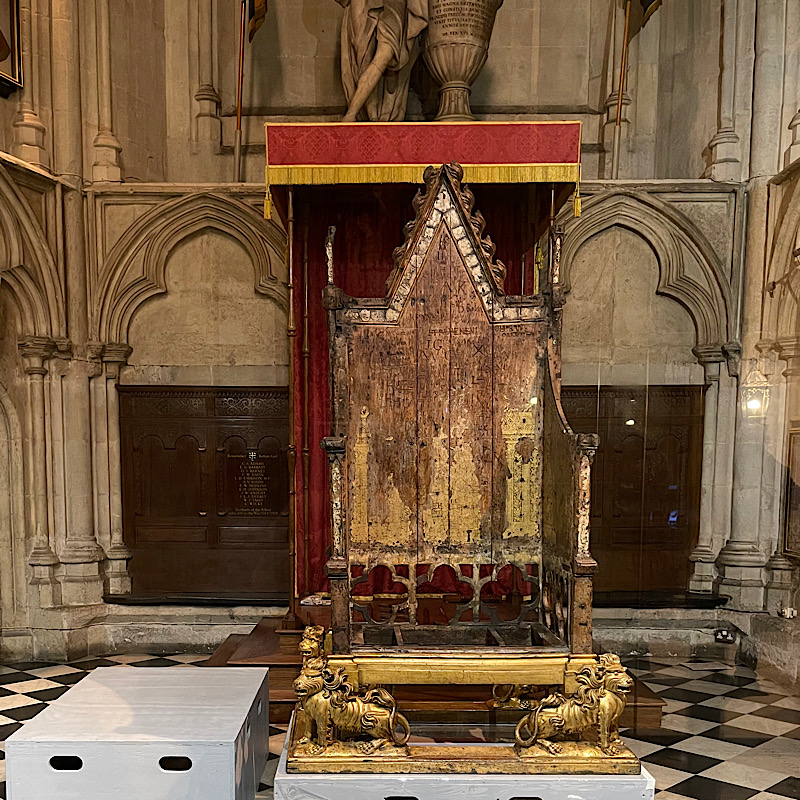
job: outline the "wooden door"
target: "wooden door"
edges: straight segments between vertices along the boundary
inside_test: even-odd
[[[134,596],[144,597],[282,600],[287,597],[289,581],[288,526],[288,395],[285,387],[263,389],[130,386],[120,388],[124,539],[133,554],[130,564]]]
[[[601,387],[580,387],[562,388],[562,400],[567,417],[575,432],[599,432],[600,442],[592,473],[591,550],[600,567],[594,582],[597,592],[625,592],[686,591],[690,574],[689,555],[698,540],[703,418],[703,386],[664,386],[645,388]]]

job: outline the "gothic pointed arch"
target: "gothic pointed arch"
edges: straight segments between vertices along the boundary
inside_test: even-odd
[[[6,168],[0,165],[0,281],[8,285],[19,307],[25,332],[37,335],[63,336],[65,332],[65,310],[63,286],[44,231],[29,205]]]
[[[276,274],[272,264],[284,250],[285,236],[273,223],[265,221],[252,207],[237,199],[214,193],[200,193],[180,197],[156,207],[134,223],[114,246],[101,270],[97,309],[96,328],[100,341],[127,342],[129,326],[135,312],[149,298],[167,292],[166,269],[170,254],[187,237],[207,229],[214,229],[237,240],[247,252],[254,269],[254,287],[256,292],[269,298],[284,309],[288,309],[288,293],[284,283]]]
[[[582,216],[573,219],[565,225],[564,249],[562,259],[562,280],[566,292],[570,291],[570,269],[577,253],[588,240],[604,230],[614,227],[623,227],[644,239],[652,249],[658,262],[659,274],[657,293],[671,298],[686,308],[695,326],[698,346],[714,344],[721,345],[733,339],[734,298],[721,261],[707,237],[686,217],[669,205],[650,195],[628,190],[614,190],[595,196],[585,203]],[[691,262],[696,262],[697,268],[691,268]]]
[[[797,181],[782,200],[783,212],[778,223],[768,261],[764,316],[764,328],[762,332],[762,339],[775,342],[797,341],[800,334],[800,253],[800,182]]]

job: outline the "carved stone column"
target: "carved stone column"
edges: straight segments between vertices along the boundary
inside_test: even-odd
[[[323,438],[322,445],[328,456],[331,503],[331,555],[326,565],[326,573],[330,580],[331,606],[332,613],[331,622],[334,652],[339,653],[346,653],[350,651],[350,615],[349,568],[347,550],[344,495],[347,490],[345,462],[345,438],[340,436]]]
[[[93,141],[95,160],[92,166],[92,180],[97,181],[109,181],[118,182],[123,180],[119,160],[122,147],[113,132],[112,121],[112,91],[109,31],[109,0],[95,0],[96,49],[97,55],[97,91],[98,113],[98,131]]]
[[[784,168],[789,166],[800,157],[800,6],[796,3],[790,3],[787,7],[786,32],[787,48],[791,49],[786,58],[787,67],[785,80],[789,81],[794,80],[795,107],[798,109],[789,122],[788,127],[791,133],[791,141],[784,153]],[[793,66],[794,75],[789,74]]]
[[[131,580],[128,570],[128,563],[131,557],[131,551],[124,545],[122,525],[122,495],[119,399],[117,388],[121,369],[127,362],[132,348],[126,344],[112,343],[105,345],[104,351],[107,424],[110,536],[110,546],[106,554],[106,572],[107,590],[109,594],[129,594],[131,590]]]
[[[712,345],[695,348],[694,352],[705,372],[706,393],[705,398],[700,510],[700,519],[698,543],[688,558],[694,563],[693,573],[690,580],[689,589],[696,592],[712,592],[716,573],[714,563],[716,556],[713,539],[715,469],[717,450],[718,407],[720,372],[726,359],[721,347]]]
[[[710,168],[710,177],[715,180],[726,181],[741,181],[741,166],[740,139],[735,129],[734,110],[737,61],[737,40],[738,0],[723,0],[722,51],[719,97],[718,128],[716,133],[708,144],[712,154],[712,162]]]
[[[194,96],[198,106],[196,117],[198,141],[208,141],[218,145],[221,140],[221,122],[219,114],[220,98],[213,81],[213,0],[202,0],[198,3],[197,24],[198,70],[198,87]]]
[[[102,602],[103,587],[99,563],[105,556],[97,541],[94,528],[94,501],[92,463],[90,383],[90,365],[86,361],[73,359],[63,380],[65,473],[70,481],[66,501],[66,536],[63,549],[59,555],[63,565],[62,592],[64,605],[81,605]]]
[[[612,178],[612,161],[611,154],[613,149],[614,133],[622,73],[620,69],[621,54],[625,32],[625,3],[614,2],[613,36],[612,51],[609,61],[608,78],[608,95],[604,103],[605,117],[603,128],[603,146],[607,154],[604,173],[601,177]],[[622,95],[621,135],[624,139],[629,123],[627,116],[627,107],[631,105],[631,96],[624,90]],[[652,24],[659,24],[655,20]]]
[[[720,593],[731,596],[731,607],[741,610],[763,610],[764,590],[762,571],[766,558],[759,548],[759,529],[762,474],[762,455],[764,444],[764,418],[746,418],[737,404],[732,497],[731,531],[730,537],[720,552],[716,562],[720,575],[718,585]]]
[[[577,546],[573,569],[574,579],[570,639],[571,648],[573,653],[592,653],[592,619],[593,577],[597,569],[597,563],[590,553],[590,508],[591,466],[599,445],[599,436],[595,434],[578,434],[578,449],[580,456],[579,466],[575,476],[575,488],[576,504],[575,511],[577,527]]]
[[[26,416],[29,422],[27,431],[29,460],[26,470],[27,493],[31,501],[28,511],[30,519],[30,531],[33,535],[33,544],[27,562],[34,568],[30,584],[38,589],[40,607],[52,607],[60,604],[60,588],[55,576],[55,569],[59,562],[51,547],[47,497],[47,478],[46,411],[44,379],[47,374],[46,361],[52,357],[55,350],[55,343],[46,337],[28,336],[23,339],[19,345],[29,383],[29,412]]]
[[[33,24],[33,4],[36,0],[21,0],[19,9],[20,17],[20,42],[24,83],[23,87],[18,93],[17,109],[12,121],[14,136],[11,152],[14,156],[28,162],[44,167],[49,166],[49,157],[44,144],[46,130],[38,115],[36,109],[38,102],[38,66],[35,58],[38,48],[35,43]]]

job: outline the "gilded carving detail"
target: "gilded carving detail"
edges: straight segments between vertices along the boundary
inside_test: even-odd
[[[584,666],[576,675],[577,691],[569,697],[560,692],[555,692],[542,699],[537,707],[519,721],[515,734],[517,745],[523,755],[525,749],[539,746],[552,755],[559,755],[566,751],[564,740],[572,740],[588,746],[587,754],[597,747],[605,756],[615,756],[625,753],[624,744],[620,738],[618,722],[626,703],[626,696],[633,688],[633,682],[615,654],[604,654],[599,656],[598,662]]]
[[[304,728],[294,747],[292,755],[313,755],[318,756],[351,754],[357,756],[380,752],[388,754],[407,755],[405,746],[410,734],[410,727],[405,717],[397,712],[396,703],[391,694],[383,688],[371,688],[362,693],[355,690],[343,667],[330,668],[324,650],[324,627],[311,625],[305,629],[299,648],[303,658],[303,668],[293,685],[303,712],[302,720]]]
[[[577,547],[579,556],[588,556],[590,552],[590,497],[591,475],[591,459],[586,455],[580,455],[578,503],[578,536]]]

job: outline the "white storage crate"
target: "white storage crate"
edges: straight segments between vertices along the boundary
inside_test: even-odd
[[[256,668],[161,668],[110,667],[96,669],[9,738],[6,743],[7,792],[9,800],[253,800],[268,754],[268,669]]]

